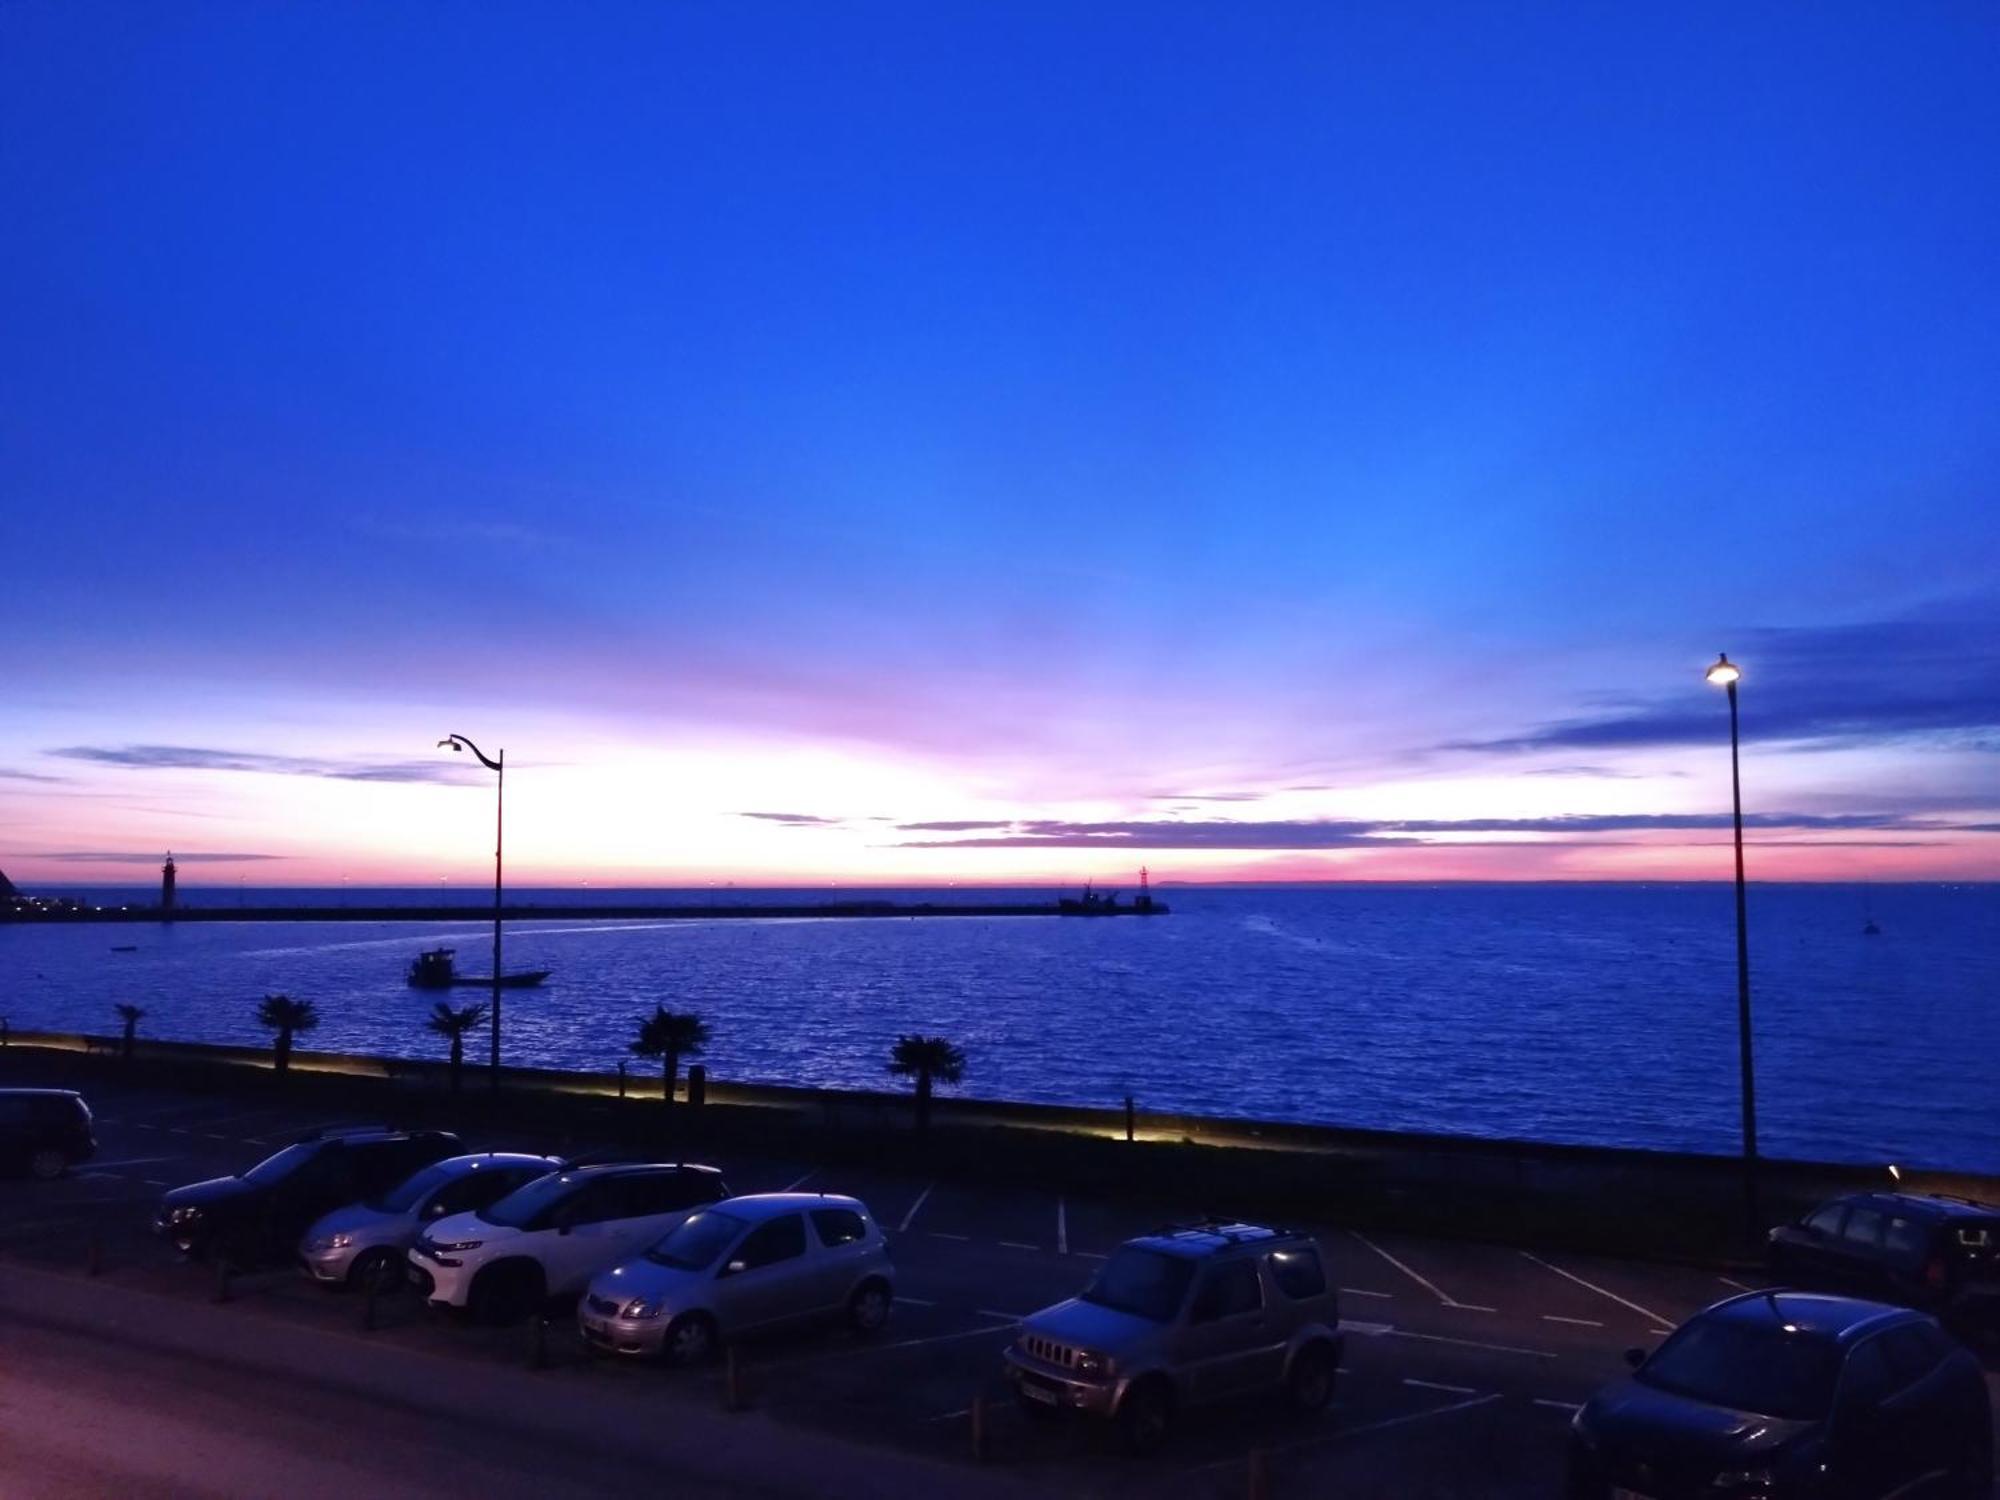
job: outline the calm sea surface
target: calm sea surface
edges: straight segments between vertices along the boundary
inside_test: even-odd
[[[516,1062],[608,1070],[655,1001],[705,1015],[715,1036],[705,1060],[717,1079],[882,1087],[887,1047],[901,1031],[939,1032],[960,1042],[971,1059],[964,1091],[977,1096],[1112,1106],[1129,1091],[1144,1107],[1457,1133],[1728,1151],[1738,1144],[1732,891],[1721,884],[1166,888],[1174,913],[1162,920],[992,919],[523,922],[508,927],[506,967],[553,969],[547,986],[508,995],[507,1055]],[[1771,1155],[2000,1170],[2000,886],[1753,886],[1750,914],[1762,1142]],[[439,1045],[419,1025],[435,997],[403,985],[405,965],[425,945],[457,945],[463,972],[486,973],[488,929],[470,912],[464,922],[0,926],[0,1013],[19,1028],[114,1031],[114,1001],[144,1005],[143,1035],[255,1044],[254,1002],[270,990],[317,1000],[325,1020],[308,1047],[424,1056]],[[518,890],[513,900],[709,900],[713,893]],[[864,892],[887,899],[1048,899],[1049,892]],[[438,891],[356,891],[345,900],[438,902]],[[817,900],[835,893],[732,891],[720,900]],[[244,898],[339,904],[343,893],[291,891]],[[233,890],[189,893],[195,904],[234,905]]]

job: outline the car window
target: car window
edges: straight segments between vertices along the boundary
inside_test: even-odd
[[[8,1126],[26,1124],[30,1117],[31,1107],[30,1100],[24,1096],[8,1096],[0,1095],[0,1126]]]
[[[803,1217],[793,1212],[768,1221],[747,1235],[731,1258],[729,1270],[754,1270],[803,1255],[806,1246]]]
[[[1134,1246],[1124,1246],[1117,1251],[1099,1270],[1081,1296],[1084,1301],[1160,1323],[1171,1322],[1178,1314],[1194,1276],[1194,1264],[1184,1258]]]
[[[704,1210],[693,1214],[646,1252],[646,1258],[660,1265],[683,1270],[700,1270],[709,1267],[746,1227],[744,1221],[718,1211]]]
[[[1842,1219],[1846,1211],[1846,1205],[1842,1203],[1833,1203],[1822,1207],[1809,1216],[1805,1222],[1807,1229],[1830,1236],[1839,1234]]]
[[[452,1170],[438,1164],[415,1172],[375,1196],[367,1206],[391,1213],[404,1213],[412,1210],[454,1177]]]
[[[1322,1295],[1326,1290],[1326,1277],[1316,1249],[1312,1247],[1302,1247],[1297,1249],[1274,1251],[1269,1258],[1272,1279],[1282,1293],[1291,1299],[1304,1299]]]
[[[558,1208],[551,1217],[553,1227],[572,1227],[637,1216],[632,1211],[633,1200],[632,1184],[629,1180],[613,1177],[588,1183]]]
[[[1824,1417],[1830,1408],[1841,1362],[1840,1348],[1827,1338],[1767,1325],[1699,1317],[1686,1324],[1637,1370],[1635,1379],[1646,1384],[1711,1405],[1789,1420],[1812,1420]]]
[[[423,1153],[413,1150],[409,1141],[374,1141],[347,1146],[344,1151],[356,1187],[364,1196],[374,1196],[405,1180],[414,1170],[423,1164]]]
[[[663,1171],[630,1178],[634,1214],[647,1215],[678,1211],[716,1200],[717,1177],[713,1174],[703,1172]]]
[[[1884,1230],[1883,1243],[1886,1252],[1893,1261],[1913,1265],[1922,1261],[1928,1253],[1930,1238],[1930,1227],[1923,1222],[1900,1217],[1890,1217]]]
[[[1873,1249],[1879,1247],[1885,1216],[1876,1210],[1859,1206],[1851,1208],[1842,1231],[1842,1240],[1853,1247]]]
[[[832,1248],[860,1241],[866,1237],[867,1228],[865,1219],[858,1212],[842,1208],[812,1210],[810,1215],[818,1238],[823,1245]]]
[[[1262,1306],[1262,1291],[1254,1260],[1240,1259],[1216,1266],[1207,1273],[1197,1290],[1189,1321],[1196,1323],[1213,1321],[1253,1311]]]
[[[242,1175],[244,1180],[261,1185],[270,1185],[289,1177],[313,1159],[318,1151],[314,1144],[301,1143],[286,1147],[248,1169]]]
[[[1839,1399],[1843,1408],[1867,1409],[1876,1405],[1902,1387],[1889,1361],[1886,1336],[1878,1335],[1858,1343],[1848,1354],[1840,1380]]]
[[[1936,1331],[1923,1324],[1909,1324],[1886,1331],[1872,1342],[1882,1343],[1895,1390],[1903,1390],[1930,1375],[1942,1358],[1944,1351],[1927,1335]]]
[[[522,1184],[526,1177],[523,1169],[472,1169],[447,1182],[424,1208],[425,1218],[439,1218],[458,1213],[476,1211],[495,1202]]]

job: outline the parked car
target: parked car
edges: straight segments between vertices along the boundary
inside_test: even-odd
[[[1796,1223],[1770,1231],[1769,1256],[1773,1279],[1802,1287],[1847,1293],[1927,1310],[1960,1327],[2000,1325],[2000,1206],[1949,1196],[1889,1192],[1853,1194],[1821,1205]]]
[[[489,1152],[446,1158],[426,1166],[376,1196],[338,1208],[314,1221],[299,1243],[299,1261],[306,1274],[323,1284],[358,1286],[367,1281],[400,1281],[407,1273],[407,1254],[423,1226],[439,1219],[484,1208],[522,1186],[561,1168],[561,1160],[539,1155]]]
[[[198,1260],[217,1253],[242,1266],[280,1263],[292,1256],[306,1229],[329,1211],[349,1203],[376,1197],[417,1170],[463,1149],[459,1138],[447,1132],[398,1130],[383,1126],[330,1127],[311,1133],[240,1174],[203,1181],[169,1190],[162,1198],[152,1226],[181,1255]]]
[[[1570,1500],[1603,1500],[1607,1497],[1741,1497],[1745,1500],[1873,1500],[1892,1495],[1988,1496],[1992,1483],[1993,1435],[1985,1381],[1978,1361],[1927,1315],[1874,1302],[1814,1293],[1781,1291],[1744,1294],[1716,1305],[1688,1320],[1656,1352],[1629,1351],[1634,1374],[1597,1393],[1572,1423]]]
[[[1298,1410],[1316,1412],[1331,1400],[1343,1346],[1337,1302],[1314,1240],[1304,1233],[1239,1223],[1207,1222],[1173,1227],[1128,1242],[1111,1255],[1081,1295],[1025,1318],[1014,1343],[1004,1352],[1005,1370],[1024,1409],[1034,1415],[1071,1409],[1114,1421],[1132,1452],[1152,1451],[1166,1439],[1180,1409],[1225,1398],[1283,1391]]]
[[[54,1180],[70,1167],[93,1156],[97,1148],[91,1112],[80,1094],[66,1090],[34,1088],[0,1088],[0,1172],[24,1172],[39,1180]]]
[[[874,1333],[887,1322],[893,1298],[893,1273],[888,1246],[876,1221],[860,1200],[836,1195],[777,1193],[731,1198],[695,1212],[649,1249],[594,1278],[578,1305],[578,1329],[588,1345],[628,1356],[661,1356],[687,1366],[709,1359],[725,1340],[779,1324],[844,1315],[859,1332]]]
[[[437,1220],[422,1231],[409,1252],[409,1263],[421,1290],[431,1304],[468,1311],[479,1321],[505,1321],[534,1310],[550,1298],[577,1294],[598,1274],[661,1238],[694,1210],[729,1196],[720,1173],[713,1167],[684,1164],[609,1164],[570,1168],[541,1177],[487,1207]]]

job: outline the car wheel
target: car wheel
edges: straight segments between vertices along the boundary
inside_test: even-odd
[[[519,1321],[538,1308],[543,1296],[541,1275],[538,1267],[518,1263],[491,1267],[478,1273],[468,1298],[468,1310],[474,1322],[490,1326],[510,1324]]]
[[[666,1331],[663,1342],[663,1352],[668,1363],[678,1368],[689,1368],[708,1363],[714,1358],[720,1345],[719,1334],[713,1320],[706,1313],[687,1313],[675,1319]]]
[[[1331,1350],[1324,1343],[1313,1343],[1300,1350],[1294,1359],[1287,1377],[1287,1394],[1294,1410],[1305,1416],[1323,1411],[1332,1399],[1337,1378],[1337,1370]]]
[[[404,1283],[406,1262],[395,1252],[386,1248],[376,1248],[365,1252],[357,1258],[350,1268],[347,1278],[349,1288],[358,1291],[364,1290],[372,1283],[378,1294],[396,1290]]]
[[[36,1151],[30,1156],[28,1165],[31,1176],[38,1180],[49,1181],[61,1177],[68,1167],[68,1160],[64,1153],[54,1148],[45,1148]]]
[[[1169,1389],[1157,1378],[1140,1383],[1128,1392],[1118,1411],[1117,1422],[1121,1443],[1127,1453],[1137,1457],[1156,1453],[1165,1443],[1169,1434],[1172,1412],[1172,1398]]]
[[[850,1299],[847,1311],[850,1325],[858,1334],[871,1335],[881,1332],[890,1317],[892,1301],[891,1289],[880,1280],[869,1280],[857,1289]]]

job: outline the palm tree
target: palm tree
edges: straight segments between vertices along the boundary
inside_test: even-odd
[[[451,1090],[456,1093],[461,1090],[465,1035],[483,1024],[487,1013],[486,1004],[479,1003],[456,1009],[444,1000],[437,1000],[431,1015],[423,1023],[428,1030],[449,1040],[449,1074]]]
[[[636,1056],[661,1058],[663,1098],[670,1105],[674,1098],[681,1057],[699,1054],[710,1039],[709,1027],[697,1014],[671,1012],[657,1005],[653,1016],[639,1019],[637,1036],[629,1048]]]
[[[966,1057],[961,1048],[945,1038],[913,1034],[900,1036],[894,1046],[888,1069],[891,1074],[915,1077],[916,1126],[920,1131],[929,1128],[933,1084],[955,1085],[961,1080],[966,1064]]]
[[[294,1033],[315,1030],[320,1020],[315,1003],[309,1000],[295,1000],[280,993],[264,997],[257,1010],[257,1023],[276,1033],[274,1041],[274,1069],[281,1076],[287,1073]]]
[[[146,1011],[137,1005],[126,1003],[117,1003],[114,1009],[121,1019],[123,1028],[122,1045],[122,1056],[128,1062],[133,1056],[137,1023],[146,1015]]]

